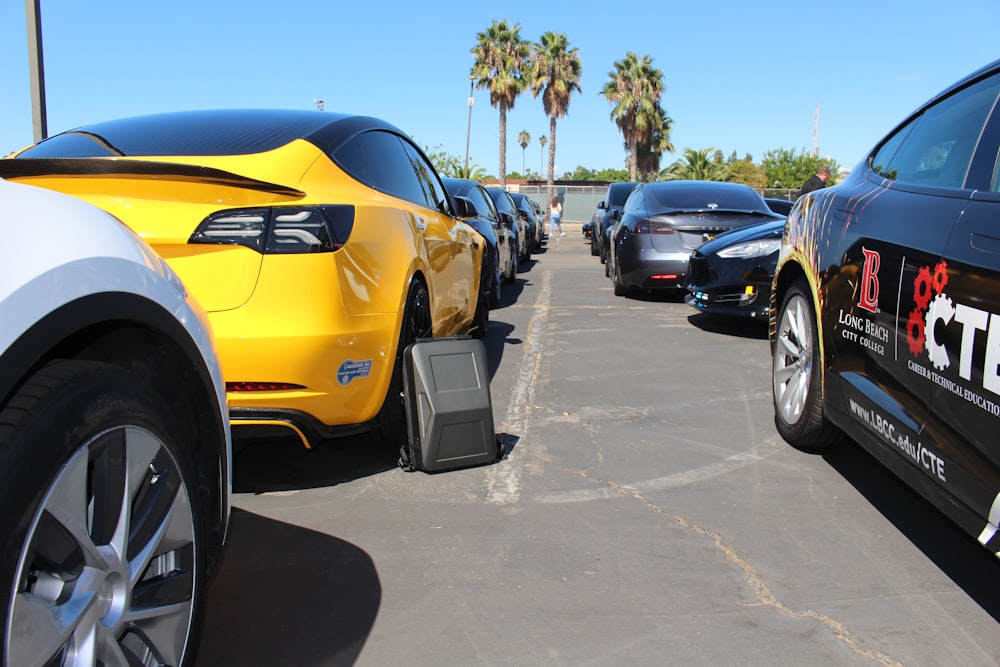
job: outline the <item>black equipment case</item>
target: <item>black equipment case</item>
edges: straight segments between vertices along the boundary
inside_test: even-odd
[[[449,337],[432,339],[421,339],[404,349],[403,380],[408,443],[401,448],[400,466],[409,471],[418,470],[431,472],[468,467],[490,463],[499,459],[503,452],[495,433],[489,385],[489,372],[485,347],[481,340],[469,337]]]

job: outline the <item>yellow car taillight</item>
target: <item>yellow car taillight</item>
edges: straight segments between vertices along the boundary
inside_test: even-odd
[[[264,254],[285,254],[331,252],[338,250],[347,242],[354,224],[355,208],[350,205],[310,205],[306,206],[267,207],[226,210],[215,212],[204,219],[189,239],[189,243],[235,245],[240,245]]]

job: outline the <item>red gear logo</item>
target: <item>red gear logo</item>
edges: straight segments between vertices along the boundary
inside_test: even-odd
[[[947,265],[945,261],[942,261],[935,266],[932,281],[932,285],[934,292],[938,295],[942,294],[948,282]]]
[[[918,310],[922,311],[927,309],[933,295],[934,281],[930,272],[929,267],[924,266],[920,268],[914,281],[914,301]]]
[[[907,342],[911,353],[915,356],[919,356],[924,349],[925,341],[925,333],[924,329],[925,323],[923,314],[921,309],[917,308],[910,313],[907,323]]]

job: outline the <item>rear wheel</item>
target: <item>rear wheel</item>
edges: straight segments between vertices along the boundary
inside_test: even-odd
[[[795,447],[805,450],[820,450],[839,444],[840,432],[826,420],[823,411],[823,391],[816,320],[808,287],[800,280],[793,285],[784,298],[778,314],[772,353],[772,385],[776,427],[783,438]]]
[[[591,233],[590,244],[591,256],[599,256],[599,250],[596,243],[596,237],[593,231]]]
[[[403,399],[403,380],[402,373],[404,353],[407,346],[419,339],[431,337],[432,333],[429,295],[426,287],[419,279],[414,278],[410,285],[404,309],[404,315],[392,373],[388,389],[382,407],[378,413],[376,435],[383,443],[395,447],[405,445],[407,437],[405,411]]]
[[[194,661],[191,655],[205,577],[204,530],[193,465],[175,428],[181,418],[139,378],[115,366],[90,362],[60,361],[45,367],[26,383],[0,413],[0,504],[4,509],[0,527],[8,546],[0,561],[8,593],[0,614],[4,636],[3,665],[107,664],[178,665]]]
[[[613,281],[614,293],[617,296],[626,296],[629,292],[628,288],[623,284],[617,261],[614,265],[612,281]]]

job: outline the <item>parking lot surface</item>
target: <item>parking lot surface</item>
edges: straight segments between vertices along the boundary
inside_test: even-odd
[[[505,292],[487,333],[495,423],[508,455],[493,465],[436,474],[398,470],[395,454],[349,440],[306,452],[294,439],[244,444],[235,456],[235,510],[226,555],[211,585],[198,665],[1000,665],[1000,563],[855,446],[821,457],[800,452],[783,443],[773,424],[766,326],[709,318],[677,300],[617,297],[577,226],[564,223],[567,235],[549,241]]]

